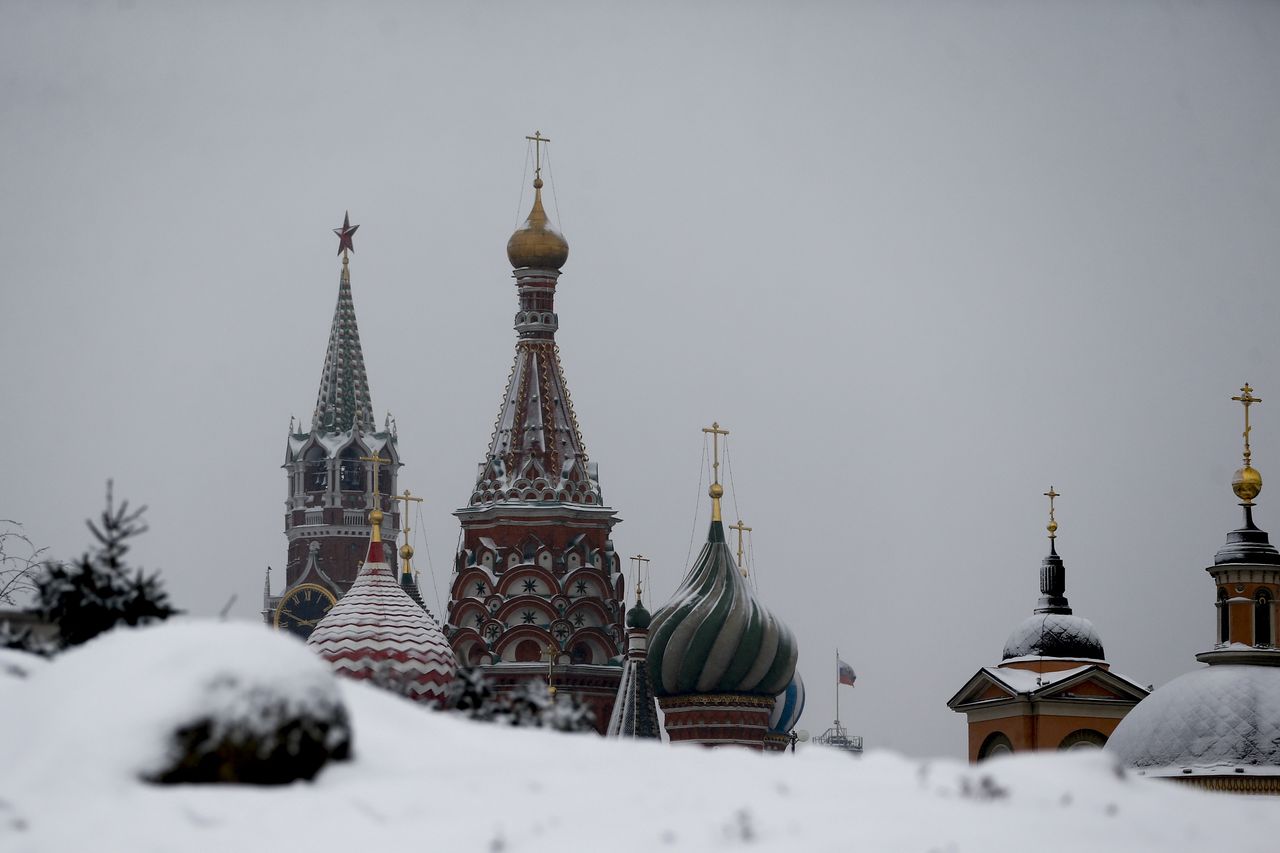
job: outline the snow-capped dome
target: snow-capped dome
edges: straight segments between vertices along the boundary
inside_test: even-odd
[[[773,697],[784,690],[794,674],[798,648],[791,631],[758,601],[739,571],[725,540],[721,521],[713,519],[706,544],[673,598],[653,615],[648,664],[657,697],[726,693]]]
[[[1104,660],[1105,654],[1101,640],[1094,626],[1088,619],[1068,613],[1045,613],[1037,612],[1023,621],[1011,632],[1004,646],[1003,660],[1027,656]]]
[[[1234,768],[1243,768],[1245,773],[1269,770],[1280,775],[1280,666],[1218,664],[1182,675],[1152,693],[1131,711],[1112,734],[1105,748],[1126,764],[1147,771],[1152,775],[1170,775],[1236,772]]]
[[[794,728],[804,710],[805,700],[805,688],[799,671],[797,670],[788,686],[777,698],[769,720],[769,732],[775,734],[787,734]]]
[[[377,536],[381,512],[375,509],[370,515],[375,534],[369,548],[368,557],[351,588],[316,626],[306,643],[330,662],[337,673],[357,679],[369,679],[418,701],[437,702],[444,697],[447,686],[456,673],[457,665],[454,653],[439,627],[399,584],[392,569],[384,560],[382,543]]]

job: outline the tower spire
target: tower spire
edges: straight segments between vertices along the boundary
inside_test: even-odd
[[[343,432],[355,425],[360,429],[371,429],[374,423],[370,394],[360,341],[350,283],[349,255],[353,250],[353,235],[360,225],[350,225],[348,213],[341,228],[333,229],[340,242],[338,253],[342,258],[339,292],[332,323],[311,429],[322,432]]]

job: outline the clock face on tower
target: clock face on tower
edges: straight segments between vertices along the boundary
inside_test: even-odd
[[[304,639],[308,637],[322,618],[326,615],[337,601],[329,590],[315,584],[305,583],[290,589],[280,601],[275,612],[274,624],[277,629],[287,630]]]

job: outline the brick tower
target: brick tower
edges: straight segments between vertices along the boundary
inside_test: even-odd
[[[306,637],[332,605],[355,581],[371,531],[367,518],[374,507],[372,465],[380,465],[379,480],[384,493],[377,499],[383,514],[381,536],[394,543],[400,523],[396,503],[385,494],[395,492],[399,459],[394,426],[389,417],[382,431],[376,431],[352,295],[349,262],[356,225],[350,225],[349,215],[335,232],[339,237],[342,262],[338,295],[310,431],[291,424],[284,463],[287,479],[285,531],[289,544],[282,595],[271,596],[269,577],[263,611],[264,621]],[[391,548],[387,558],[394,571],[396,552]]]
[[[608,722],[622,672],[624,591],[620,563],[610,537],[618,516],[604,503],[596,465],[589,461],[573,408],[555,340],[558,323],[554,299],[560,271],[568,256],[568,242],[549,225],[541,198],[540,151],[545,138],[532,136],[539,157],[531,213],[506,246],[520,303],[514,325],[517,335],[515,358],[489,447],[467,505],[455,512],[463,530],[447,612],[447,632],[461,664],[481,666],[500,692],[529,679],[553,679],[558,691],[569,691],[592,707],[601,732]]]

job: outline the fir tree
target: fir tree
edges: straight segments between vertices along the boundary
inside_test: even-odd
[[[131,539],[148,530],[142,519],[146,506],[130,511],[127,500],[115,507],[110,480],[107,489],[107,503],[99,523],[86,522],[98,543],[97,549],[86,553],[75,563],[47,563],[35,580],[37,608],[42,618],[58,626],[61,645],[65,647],[81,644],[121,623],[135,626],[161,621],[179,612],[171,607],[156,573],[148,576],[141,570],[131,570],[124,561]]]

